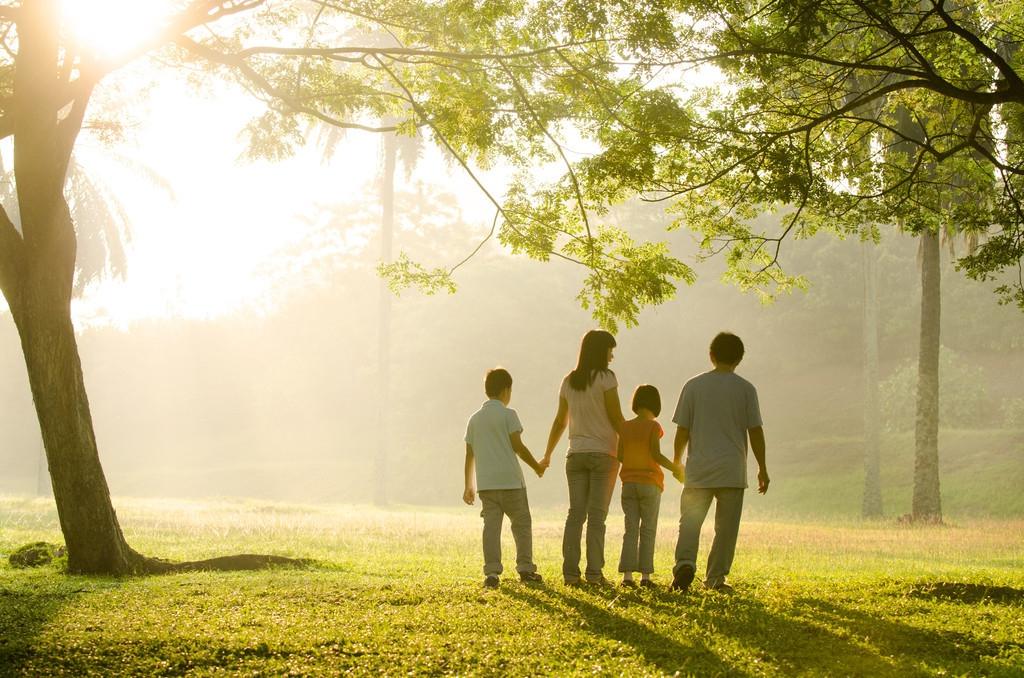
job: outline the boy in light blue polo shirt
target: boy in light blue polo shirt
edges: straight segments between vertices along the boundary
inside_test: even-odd
[[[485,391],[489,399],[469,420],[465,440],[466,445],[464,502],[470,505],[474,504],[475,494],[479,494],[482,504],[485,588],[497,588],[502,570],[500,539],[503,519],[508,514],[517,551],[517,570],[523,582],[539,582],[543,579],[537,572],[532,556],[532,523],[524,480],[517,455],[541,477],[548,463],[537,461],[521,439],[522,426],[515,410],[506,407],[511,400],[512,378],[506,370],[498,367],[488,372],[485,379]],[[473,485],[475,465],[476,491]]]

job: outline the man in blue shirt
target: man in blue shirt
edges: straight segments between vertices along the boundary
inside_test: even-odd
[[[479,494],[482,505],[485,588],[497,588],[502,570],[500,538],[504,515],[509,516],[517,551],[517,570],[523,582],[542,582],[532,558],[532,523],[524,480],[517,455],[541,477],[548,465],[546,461],[537,461],[521,439],[522,427],[516,411],[507,407],[511,399],[512,379],[507,370],[496,368],[488,372],[485,379],[485,391],[489,399],[469,420],[465,440],[466,445],[464,502],[474,504],[475,493]],[[476,492],[473,486],[475,465]]]
[[[712,501],[716,501],[715,534],[707,564],[705,586],[715,590],[732,591],[726,580],[734,556],[747,478],[747,439],[758,464],[758,489],[762,495],[768,490],[769,480],[765,459],[765,442],[756,388],[734,372],[745,352],[739,336],[724,331],[715,337],[710,346],[710,359],[715,369],[691,378],[683,387],[673,420],[677,427],[674,443],[674,461],[678,463],[688,445],[685,469],[685,485],[681,498],[679,534],[675,555],[672,589],[687,591],[694,578],[700,531]]]

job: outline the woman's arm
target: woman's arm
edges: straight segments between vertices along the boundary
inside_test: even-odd
[[[622,425],[625,421],[622,412],[617,390],[617,386],[604,392],[604,398],[606,413],[616,433],[620,433]]]
[[[568,404],[565,398],[559,397],[558,407],[550,431],[546,451],[543,459],[549,463],[554,450],[557,445],[568,424]]]

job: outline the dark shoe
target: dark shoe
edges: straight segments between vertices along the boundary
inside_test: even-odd
[[[587,579],[586,582],[589,585],[595,587],[608,587],[612,586],[611,582],[604,577],[602,575],[601,577],[592,579]]]
[[[524,583],[543,583],[543,577],[538,573],[534,572],[519,572],[520,581]]]
[[[695,571],[693,566],[689,565],[683,565],[673,571],[673,581],[670,587],[673,591],[687,592],[694,578]]]
[[[734,593],[734,588],[725,582],[720,583],[713,586],[706,587],[711,590],[723,593],[729,594]]]
[[[491,575],[486,577],[483,584],[484,588],[490,588],[495,589],[499,587],[500,581],[498,576]]]
[[[637,588],[637,583],[633,580],[623,580],[620,585],[625,588]]]
[[[658,588],[658,584],[649,579],[642,579],[640,582],[640,587],[654,589]]]
[[[584,585],[583,581],[578,577],[564,577],[564,585],[569,587],[578,588],[582,588]]]

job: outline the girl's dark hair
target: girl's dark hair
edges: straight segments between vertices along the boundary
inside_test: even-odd
[[[569,383],[571,388],[576,391],[585,391],[593,382],[598,372],[608,371],[608,350],[617,346],[614,338],[609,332],[602,330],[591,330],[586,333],[582,340],[577,367],[569,374]]]
[[[631,408],[634,413],[639,414],[639,409],[644,408],[648,409],[654,416],[658,416],[661,411],[661,400],[659,391],[653,385],[645,384],[637,387],[633,395],[632,404]]]

